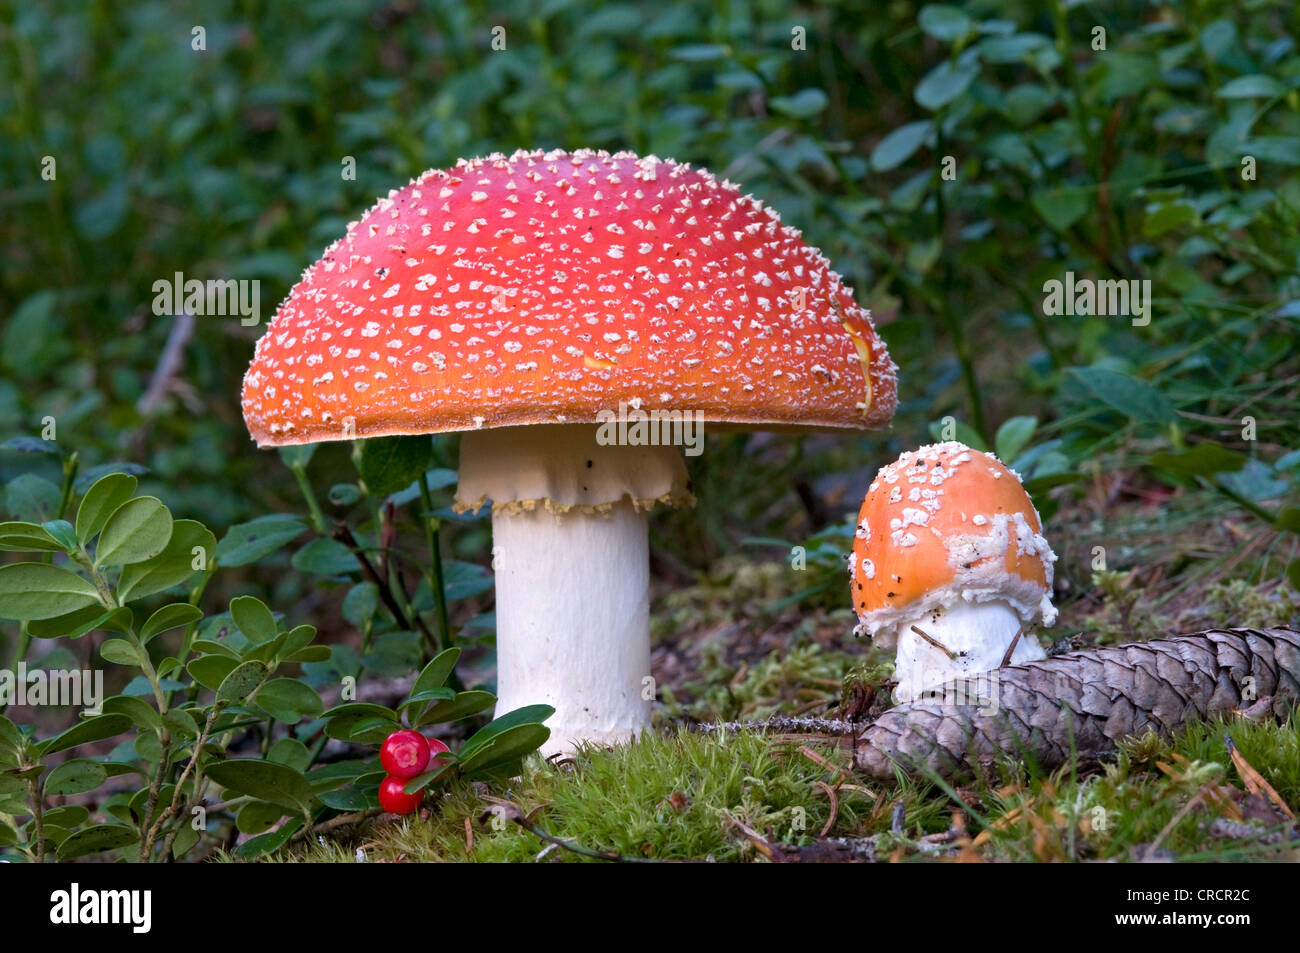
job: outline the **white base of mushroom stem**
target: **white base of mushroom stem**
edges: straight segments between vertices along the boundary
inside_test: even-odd
[[[498,716],[527,705],[549,704],[557,711],[546,723],[552,733],[540,751],[545,755],[572,750],[576,742],[615,743],[628,741],[649,725],[653,685],[645,685],[650,675],[648,584],[649,577],[647,516],[625,501],[605,513],[556,515],[544,507],[513,513],[500,510],[493,513],[493,540],[496,581],[498,665]]]
[[[996,691],[994,677],[979,677],[1000,667],[1013,640],[1025,627],[1017,613],[1004,601],[973,603],[962,600],[951,606],[927,613],[921,618],[899,626],[896,665],[898,685],[894,693],[899,702],[914,701],[924,694],[928,700],[987,705],[989,693]],[[1030,632],[1022,632],[1007,664],[1015,664],[1046,658],[1043,649]],[[913,625],[923,631],[928,639],[912,629]]]

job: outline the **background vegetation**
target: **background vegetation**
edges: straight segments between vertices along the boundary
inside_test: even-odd
[[[331,655],[304,675],[322,686],[344,674],[409,676],[454,637],[466,686],[491,686],[492,650],[488,525],[449,513],[455,437],[383,466],[343,443],[277,460],[251,446],[239,414],[239,384],[259,332],[232,319],[199,318],[174,373],[157,375],[175,321],[152,315],[153,282],[174,275],[260,279],[267,313],[313,259],[381,193],[459,157],[537,147],[630,149],[705,165],[770,203],[825,251],[874,314],[900,370],[901,407],[891,432],[850,437],[709,436],[709,452],[691,461],[701,507],[654,520],[657,656],[667,720],[826,710],[863,652],[851,639],[842,561],[850,518],[876,467],[949,427],[969,443],[995,449],[1025,477],[1058,551],[1059,637],[1109,642],[1228,622],[1295,623],[1300,521],[1300,356],[1291,344],[1300,323],[1300,13],[1287,2],[857,4],[675,0],[671,3],[327,1],[315,3],[0,3],[0,434],[0,517],[38,522],[64,517],[97,476],[124,470],[179,516],[204,522],[233,558],[167,597],[201,603],[218,631],[231,598],[247,594],[318,630]],[[1044,281],[1077,276],[1150,280],[1155,302],[1145,328],[1122,317],[1044,315]],[[0,622],[0,658],[82,666],[105,638],[30,640],[27,628]],[[364,577],[346,544],[329,536],[336,519],[348,522],[362,551],[391,553],[378,584]],[[843,815],[839,832],[864,833],[890,821],[882,811]],[[947,815],[931,793],[915,824]],[[790,568],[791,545],[808,547],[808,569]],[[310,718],[294,729],[309,740],[324,727]],[[856,676],[883,682],[869,656]],[[55,419],[58,440],[40,440],[45,418]]]

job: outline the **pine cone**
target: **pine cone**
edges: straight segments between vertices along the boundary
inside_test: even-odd
[[[900,705],[883,713],[856,741],[856,767],[872,778],[892,780],[896,761],[909,771],[922,766],[948,778],[970,777],[975,765],[987,766],[1003,755],[1029,759],[1050,770],[1069,761],[1072,741],[1080,765],[1094,763],[1115,752],[1118,740],[1152,729],[1165,737],[1192,720],[1226,713],[1271,695],[1277,713],[1300,702],[1300,632],[1289,628],[1210,630],[1196,634],[1067,654],[1002,669],[993,674],[985,699],[958,705],[925,700]]]

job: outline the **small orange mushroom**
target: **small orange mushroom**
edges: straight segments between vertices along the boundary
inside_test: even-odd
[[[939,686],[950,678],[986,672],[1005,664],[1043,657],[1042,648],[1024,629],[1039,622],[1050,625],[1057,615],[1050,598],[1055,556],[1041,532],[1041,521],[1017,475],[992,456],[952,441],[905,452],[897,461],[879,470],[861,507],[851,562],[852,596],[859,620],[858,630],[885,647],[897,647],[898,698],[902,701]]]

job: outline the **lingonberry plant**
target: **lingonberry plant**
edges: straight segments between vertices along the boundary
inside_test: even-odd
[[[178,860],[248,834],[235,853],[252,858],[320,828],[379,811],[384,770],[374,749],[406,721],[415,729],[476,717],[496,702],[491,692],[460,689],[454,671],[462,650],[442,647],[423,668],[398,708],[346,700],[364,669],[374,634],[399,623],[366,617],[367,652],[355,666],[340,651],[317,643],[314,626],[291,626],[256,597],[236,596],[222,613],[207,616],[201,606],[204,589],[219,567],[248,564],[285,545],[306,528],[296,516],[269,516],[233,528],[220,540],[197,520],[177,520],[159,498],[136,494],[136,475],[108,472],[87,488],[70,520],[76,462],[73,457],[57,507],[50,519],[0,522],[0,550],[31,556],[0,568],[0,618],[22,623],[16,669],[35,639],[78,640],[95,631],[109,634],[97,653],[106,662],[126,670],[121,693],[100,700],[93,713],[53,736],[0,715],[0,851],[6,858],[37,862],[103,853],[143,861]],[[455,775],[489,780],[519,772],[522,759],[547,739],[550,708],[534,705],[494,720],[400,785],[417,804],[427,786]],[[336,533],[352,540],[341,552],[310,543],[294,559],[308,572],[320,572],[331,559],[329,575],[347,578],[343,554],[395,603],[394,588],[376,573],[356,536],[341,522]],[[334,679],[344,702],[326,710],[321,694]],[[378,517],[381,537],[392,520],[394,494],[382,483],[389,523]],[[339,761],[323,757],[330,738],[344,743]],[[286,457],[296,474],[304,468],[309,451]],[[445,608],[447,594],[441,586],[431,602]],[[386,564],[390,546],[369,547]]]

